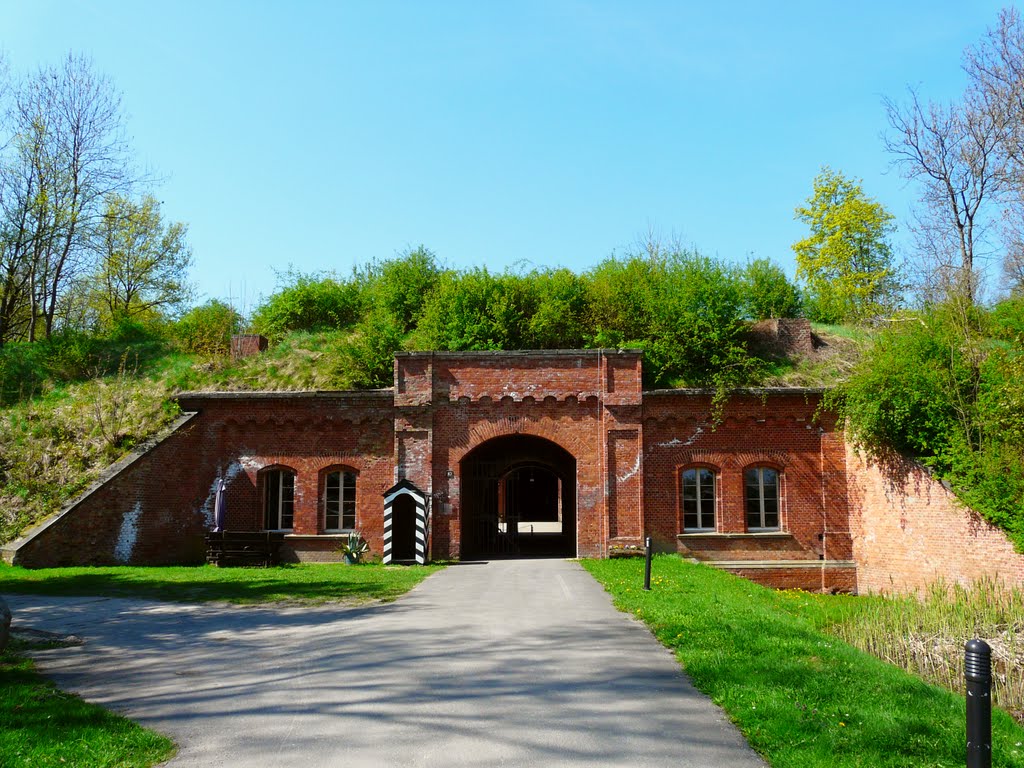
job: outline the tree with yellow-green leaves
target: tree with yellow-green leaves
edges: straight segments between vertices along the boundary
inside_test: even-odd
[[[866,196],[859,181],[849,179],[825,165],[813,182],[813,193],[805,204],[796,208],[796,218],[809,227],[809,235],[793,244],[797,265],[797,274],[808,286],[806,312],[812,320],[833,323],[859,321],[891,311],[900,301],[901,289],[889,236],[895,229],[894,217],[878,202]]]
[[[99,260],[97,271],[93,279],[93,301],[99,326],[107,329],[123,320],[143,320],[158,313],[172,314],[185,307],[193,293],[187,279],[187,272],[192,263],[192,252],[186,239],[187,226],[180,222],[164,223],[160,210],[160,203],[151,195],[146,195],[138,202],[121,195],[113,194],[107,197],[97,233]]]

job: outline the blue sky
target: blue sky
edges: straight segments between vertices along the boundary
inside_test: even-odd
[[[14,72],[57,61],[70,50],[87,54],[120,90],[139,161],[163,178],[157,190],[166,217],[188,223],[195,259],[193,277],[203,298],[228,298],[245,311],[274,289],[277,269],[340,271],[424,244],[451,267],[564,266],[581,271],[613,253],[626,253],[650,231],[731,261],[768,256],[793,274],[792,243],[804,234],[792,210],[809,196],[813,178],[824,163],[864,182],[864,189],[904,221],[915,193],[890,168],[880,137],[886,126],[882,96],[900,97],[910,83],[933,99],[953,98],[962,90],[961,52],[996,22],[1000,2],[969,2],[588,2],[581,0],[530,2],[115,2],[63,0],[3,0],[1,48]]]

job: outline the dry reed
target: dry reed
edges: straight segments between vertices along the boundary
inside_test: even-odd
[[[850,644],[956,693],[964,690],[964,643],[971,638],[983,638],[992,648],[994,702],[1024,723],[1024,591],[988,577],[966,587],[959,584],[934,583],[921,595],[914,597],[875,597],[854,601],[841,622],[833,626],[832,631]]]

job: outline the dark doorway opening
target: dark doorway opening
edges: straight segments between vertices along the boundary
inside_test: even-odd
[[[414,561],[416,556],[415,540],[416,534],[416,503],[409,494],[402,494],[395,499],[392,512],[392,562],[399,561]]]
[[[510,435],[489,440],[475,449],[462,460],[461,529],[462,537],[461,554],[463,558],[496,557],[576,556],[576,462],[573,456],[553,442],[534,436]]]

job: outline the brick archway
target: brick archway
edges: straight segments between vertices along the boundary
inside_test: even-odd
[[[461,460],[461,537],[463,558],[490,557],[576,556],[576,458],[553,441],[531,435],[512,434],[492,438],[473,449]]]

